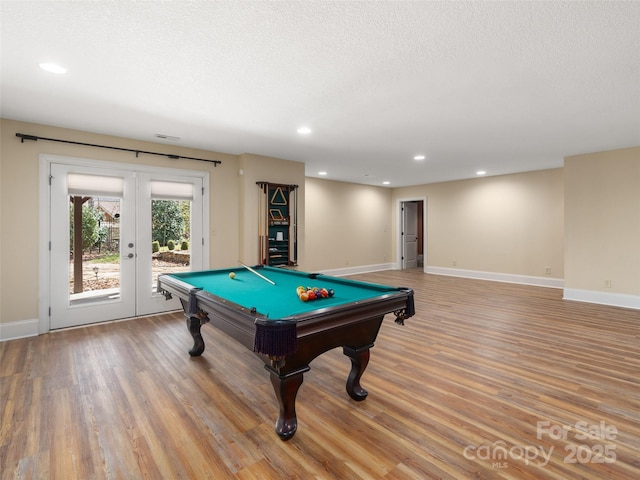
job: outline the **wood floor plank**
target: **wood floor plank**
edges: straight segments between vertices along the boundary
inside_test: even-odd
[[[365,402],[353,402],[344,389],[351,362],[337,348],[314,360],[299,391],[297,405],[299,429],[294,439],[282,443],[273,430],[278,408],[267,373],[257,356],[209,325],[202,328],[207,347],[202,358],[187,355],[191,342],[181,312],[67,330],[0,343],[0,478],[5,479],[297,479],[599,479],[640,479],[640,311],[562,300],[562,290],[432,275],[411,270],[378,272],[354,276],[365,281],[411,287],[415,290],[416,314],[401,327],[388,318],[382,326],[361,384],[370,392]],[[596,431],[601,425],[617,433]]]

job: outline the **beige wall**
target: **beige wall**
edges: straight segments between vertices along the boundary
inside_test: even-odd
[[[565,288],[640,296],[640,147],[565,157]],[[611,281],[610,287],[605,287],[605,280]]]
[[[425,261],[427,267],[497,273],[522,276],[563,278],[563,173],[562,168],[524,173],[473,179],[394,189],[393,198],[395,204],[402,200],[426,197],[426,224]],[[398,208],[393,209],[393,222],[397,222]],[[395,235],[393,241],[395,250],[397,246]],[[547,275],[547,268],[551,268],[551,273]]]
[[[426,198],[426,224],[425,259],[427,268],[485,272],[520,276],[565,279],[565,288],[640,296],[640,148],[567,157],[565,168],[393,189],[309,178],[305,178],[303,163],[248,154],[237,156],[82,132],[47,126],[2,120],[0,155],[0,324],[38,318],[39,240],[39,157],[41,153],[180,169],[204,170],[210,172],[210,267],[215,268],[237,265],[238,260],[250,263],[258,262],[258,181],[299,185],[299,268],[309,271],[343,270],[397,263],[399,201]],[[222,166],[190,160],[177,160],[110,150],[43,141],[19,141],[18,133],[203,158],[222,160]],[[604,288],[604,280],[611,280],[611,288]]]
[[[304,259],[304,215],[305,187],[304,164],[296,162],[249,154],[239,156],[185,148],[172,145],[144,142],[48,126],[19,122],[3,119],[0,124],[0,247],[13,244],[13,248],[0,248],[0,324],[38,318],[38,283],[40,270],[39,245],[40,234],[39,209],[40,153],[87,159],[209,172],[210,190],[210,268],[237,266],[239,260],[250,263],[258,263],[258,222],[257,209],[260,190],[255,182],[264,181],[299,185],[298,202],[299,226],[299,259]],[[102,145],[164,153],[221,161],[222,165],[216,166],[212,163],[181,159],[175,160],[159,156],[140,154],[137,158],[135,153],[40,140],[21,142],[16,133]]]
[[[2,174],[0,178],[0,221],[2,226],[0,236],[0,284],[0,323],[38,318],[39,240],[40,231],[39,218],[39,154],[47,154],[162,167],[206,171],[210,172],[210,218],[211,238],[209,255],[211,267],[222,267],[237,263],[239,243],[238,230],[238,158],[234,156],[161,144],[157,144],[40,125],[12,121],[3,119],[1,123],[0,167]],[[222,160],[222,165],[216,167],[211,163],[180,159],[178,160],[141,154],[137,159],[134,153],[44,141],[21,141],[16,132],[50,138],[65,139],[78,142],[106,145],[209,159]]]
[[[350,268],[361,266],[378,265],[392,261],[390,228],[391,210],[391,189],[326,180],[306,178],[306,211],[305,246],[307,254],[303,269],[313,271]]]

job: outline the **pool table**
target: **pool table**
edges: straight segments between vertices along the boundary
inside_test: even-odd
[[[268,371],[279,406],[279,415],[274,429],[283,441],[292,438],[297,428],[295,405],[296,395],[312,360],[328,350],[342,346],[344,354],[350,358],[352,365],[346,384],[347,393],[356,401],[364,400],[368,393],[360,384],[360,379],[368,363],[370,353],[384,317],[387,313],[394,313],[396,323],[403,324],[405,319],[414,315],[413,291],[408,288],[398,288],[324,275],[259,265],[252,267],[244,267],[159,275],[157,289],[169,299],[174,294],[180,299],[194,343],[189,355],[200,356],[206,348],[201,333],[201,325],[209,322],[251,350],[263,360]],[[296,290],[298,286],[323,288],[334,291],[331,297],[301,302]]]

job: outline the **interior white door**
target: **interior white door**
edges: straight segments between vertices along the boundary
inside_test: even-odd
[[[134,172],[50,163],[50,321],[53,329],[135,316],[136,306],[135,278],[136,274],[136,181]],[[93,239],[72,236],[72,230],[77,233],[78,229],[72,227],[86,221],[98,221],[93,213],[83,213],[83,210],[100,211],[100,202],[109,215],[112,238],[111,245],[112,251],[110,264],[91,264],[84,259],[85,248]],[[82,219],[79,223],[72,221],[76,214]]]
[[[417,268],[418,264],[417,257],[417,223],[417,204],[414,202],[403,202],[402,207],[402,240],[403,244],[402,257],[402,261],[403,269]]]

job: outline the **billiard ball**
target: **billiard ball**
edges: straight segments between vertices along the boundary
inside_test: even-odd
[[[229,278],[232,279],[234,279],[236,275],[235,276],[235,272],[230,272],[229,274]]]

